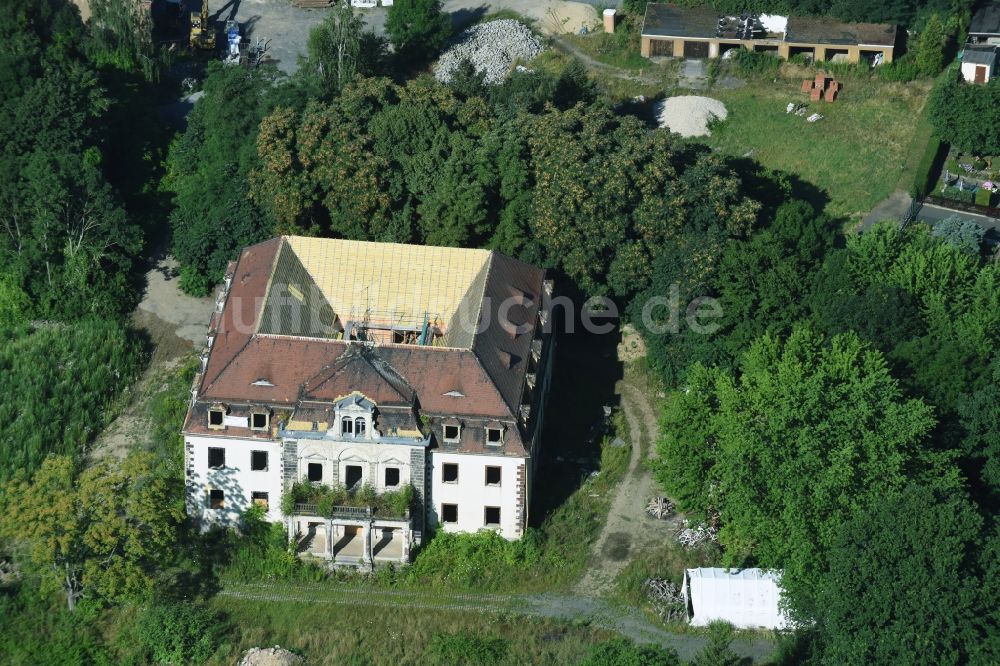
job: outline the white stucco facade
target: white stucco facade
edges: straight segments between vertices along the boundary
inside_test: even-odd
[[[241,514],[252,505],[253,493],[267,493],[267,520],[276,522],[282,519],[280,507],[282,488],[281,442],[257,439],[187,435],[185,439],[185,461],[188,514],[200,518],[203,526],[221,525],[238,526]],[[266,470],[253,470],[251,464],[253,452],[266,453]],[[224,465],[210,468],[209,449],[223,450]],[[212,490],[222,493],[222,508],[212,508]]]
[[[430,522],[445,532],[476,532],[482,529],[497,529],[502,536],[508,539],[517,539],[523,535],[523,508],[528,506],[527,490],[530,485],[530,465],[528,459],[520,457],[498,456],[443,452],[436,449],[430,453],[431,492],[428,513]],[[500,509],[500,524],[489,525],[485,522],[487,507]],[[500,484],[487,484],[487,467],[499,468]],[[445,481],[445,465],[457,465],[457,480]],[[456,516],[446,516],[445,505],[454,506]],[[452,517],[457,520],[445,520]]]

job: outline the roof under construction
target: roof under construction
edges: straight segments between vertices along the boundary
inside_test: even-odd
[[[222,311],[213,318],[210,351],[198,390],[198,399],[294,405],[308,394],[330,396],[352,389],[343,382],[350,377],[371,377],[372,391],[381,391],[394,402],[415,394],[423,411],[517,419],[544,288],[544,271],[491,251],[282,236],[244,249],[229,279],[231,283]],[[372,361],[353,360],[352,346],[373,344]]]

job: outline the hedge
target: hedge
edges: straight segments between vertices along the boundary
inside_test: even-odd
[[[942,142],[937,136],[931,135],[914,175],[914,181],[911,194],[917,199],[921,199],[934,190],[944,160],[948,153],[948,146]]]

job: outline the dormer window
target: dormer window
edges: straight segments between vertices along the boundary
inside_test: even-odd
[[[265,412],[253,412],[251,415],[251,430],[260,431],[266,431],[269,427],[269,413]]]
[[[496,427],[486,427],[486,444],[493,446],[500,446],[503,442],[503,428],[498,426]]]
[[[445,442],[454,443],[458,443],[460,440],[461,430],[461,426],[457,424],[445,424],[443,430],[443,438]]]
[[[213,405],[208,411],[208,425],[209,429],[224,429],[226,423],[224,423],[226,409],[221,405]]]
[[[341,437],[356,439],[369,437],[369,432],[373,432],[374,404],[360,393],[355,392],[337,402],[335,406],[336,416],[334,423],[338,424],[339,430],[337,434]]]

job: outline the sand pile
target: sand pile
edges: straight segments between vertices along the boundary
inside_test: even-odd
[[[658,118],[660,127],[677,133],[685,137],[703,136],[711,134],[707,125],[714,119],[725,120],[728,114],[726,107],[722,102],[711,98],[699,96],[678,96],[665,99],[658,103]]]

